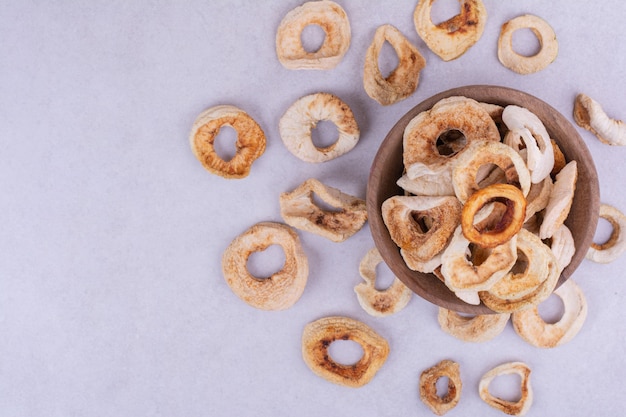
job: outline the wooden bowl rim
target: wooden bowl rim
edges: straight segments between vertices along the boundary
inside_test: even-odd
[[[406,265],[400,254],[399,249],[392,240],[382,218],[381,209],[382,202],[392,195],[401,195],[401,189],[394,183],[400,175],[383,173],[384,163],[393,159],[394,152],[402,154],[402,138],[405,127],[418,114],[429,109],[437,102],[444,98],[454,96],[465,96],[481,102],[502,105],[513,104],[528,108],[542,120],[551,137],[559,144],[567,160],[576,159],[579,173],[576,192],[570,215],[566,222],[576,240],[576,251],[571,262],[563,271],[558,281],[557,288],[570,277],[580,264],[593,240],[597,225],[600,202],[598,178],[592,155],[574,126],[559,112],[541,99],[524,92],[508,87],[489,85],[468,85],[447,90],[434,95],[424,100],[408,111],[391,129],[381,144],[372,164],[368,180],[366,198],[369,225],[374,242],[384,261],[398,278],[414,292],[429,302],[448,309],[471,314],[488,314],[494,312],[484,305],[470,305],[457,298],[443,283],[432,274],[426,274],[410,270]],[[388,183],[393,179],[395,190],[384,193],[379,189],[386,178]],[[402,160],[400,156],[400,167],[393,167],[397,170],[402,168]],[[575,211],[576,219],[571,217]],[[554,134],[556,130],[562,134]]]

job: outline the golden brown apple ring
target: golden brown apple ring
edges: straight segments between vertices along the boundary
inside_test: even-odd
[[[550,324],[546,323],[540,316],[537,305],[532,308],[512,313],[512,322],[515,330],[520,337],[533,346],[543,348],[552,348],[566,343],[572,339],[580,330],[586,318],[588,310],[586,300],[582,291],[578,285],[571,279],[569,279],[553,292],[562,300],[564,308],[564,312],[562,316],[556,323]]]
[[[513,71],[523,75],[537,72],[545,68],[556,59],[558,52],[558,44],[555,33],[551,26],[544,20],[536,16],[527,14],[515,18],[503,24],[498,41],[498,58],[503,65]],[[534,33],[540,44],[540,51],[536,54],[532,56],[524,56],[517,53],[513,50],[512,43],[513,34],[517,29],[528,28]]]
[[[279,196],[280,212],[285,222],[291,226],[322,236],[334,242],[343,242],[361,229],[367,220],[367,213],[365,200],[346,194],[335,188],[327,186],[313,178],[307,180],[292,191],[283,193]],[[318,206],[314,201],[314,195],[318,196],[323,201],[337,210],[326,210]]]
[[[461,226],[458,226],[447,248],[443,251],[441,272],[445,279],[446,286],[454,292],[473,291],[481,291],[488,290],[510,270],[517,258],[516,243],[517,237],[515,236],[505,243],[481,254],[480,260],[467,259],[467,252],[471,243],[463,235]]]
[[[533,393],[530,378],[531,370],[525,363],[519,362],[508,362],[500,365],[490,370],[480,379],[479,386],[479,395],[482,400],[492,407],[507,414],[517,416],[521,416],[525,415],[532,405],[533,399]],[[489,391],[489,386],[494,379],[500,375],[516,374],[521,377],[521,384],[520,389],[521,393],[521,397],[517,402],[509,401],[493,396]]]
[[[423,371],[420,376],[420,398],[424,404],[428,406],[433,413],[440,416],[454,408],[458,403],[460,399],[462,388],[462,382],[460,374],[460,368],[458,363],[450,360],[443,360],[432,367]],[[443,377],[448,377],[447,392],[442,398],[437,394],[437,381]]]
[[[599,216],[610,223],[612,227],[611,235],[607,241],[601,244],[592,243],[586,254],[586,258],[592,261],[600,263],[609,263],[615,260],[623,254],[626,249],[626,241],[624,238],[624,232],[626,229],[626,216],[620,211],[614,207],[607,204],[600,204]]]
[[[302,352],[303,358],[308,367],[317,375],[336,384],[352,387],[360,387],[368,383],[379,370],[386,360],[389,352],[389,346],[386,340],[365,324],[350,318],[333,316],[320,319],[310,323],[305,326],[302,337]],[[328,352],[329,345],[336,340],[350,340],[359,344],[363,350],[363,355],[358,362],[352,365],[345,365],[335,362],[330,356]]]
[[[517,187],[507,184],[494,184],[481,189],[472,194],[463,206],[461,218],[461,224],[464,236],[471,242],[485,248],[493,248],[504,243],[513,237],[522,227],[525,217],[526,201],[522,193]],[[474,222],[474,217],[479,210],[489,203],[495,201],[504,203],[507,208],[498,224],[492,230],[480,230],[475,227]]]
[[[452,171],[452,177],[455,193],[461,202],[465,202],[472,194],[480,188],[476,181],[478,171],[483,166],[487,164],[494,164],[504,172],[508,184],[518,185],[524,197],[528,195],[531,183],[530,174],[522,157],[512,148],[500,142],[488,141],[477,141],[467,147],[465,151],[458,158]]]
[[[462,341],[479,343],[488,341],[494,338],[502,332],[509,320],[510,314],[506,313],[502,314],[492,314],[478,315],[471,317],[461,315],[454,311],[439,306],[438,321],[443,331]]]
[[[401,250],[401,254],[408,267],[415,270],[418,263],[428,261],[444,249],[460,220],[461,206],[459,202],[455,197],[406,196],[392,196],[382,204],[382,216],[392,239]],[[424,223],[424,219],[429,219],[429,224]]]
[[[499,142],[500,138],[498,129],[494,121],[486,110],[475,100],[460,96],[454,96],[439,101],[430,109],[419,114],[410,121],[404,130],[403,139],[403,160],[408,176],[412,179],[425,175],[433,175],[450,168],[451,161],[456,160],[472,143],[485,140]],[[443,135],[455,131],[459,132],[463,136],[456,138],[457,145],[451,147],[451,154],[441,154],[437,146],[438,139]]]
[[[220,105],[208,109],[201,113],[194,122],[190,136],[190,143],[193,153],[207,171],[225,178],[237,179],[246,177],[249,173],[253,162],[264,153],[266,145],[266,137],[258,123],[242,110],[234,106],[226,105]],[[214,147],[214,142],[222,126],[230,126],[237,132],[236,153],[232,159],[226,161],[217,154]]]
[[[306,255],[303,250],[297,233],[288,226],[279,223],[269,222],[262,222],[253,226],[233,240],[224,253],[222,259],[222,269],[226,282],[236,295],[251,306],[265,310],[282,310],[290,307],[301,297],[307,282],[309,269]],[[247,268],[247,260],[253,252],[263,251],[273,244],[279,245],[285,253],[285,262],[281,270],[266,278],[257,278],[250,273]]]
[[[420,0],[415,9],[413,18],[417,32],[431,50],[446,62],[457,58],[463,54],[481,38],[487,18],[487,12],[481,0],[459,0],[461,7],[461,12],[447,21],[434,25],[431,19],[431,10],[434,0]]]
[[[408,41],[398,29],[391,25],[387,24],[381,26],[376,30],[374,38],[367,51],[364,67],[363,82],[366,93],[373,99],[384,105],[390,105],[408,97],[416,90],[419,80],[419,75],[426,63],[419,50]],[[386,78],[382,75],[378,65],[378,60],[381,49],[386,40],[393,47],[398,57],[398,65]]]
[[[331,69],[338,65],[349,48],[351,40],[351,29],[347,14],[343,8],[333,1],[323,0],[319,1],[309,1],[288,12],[282,20],[277,30],[276,39],[276,52],[279,60],[284,67],[290,69],[318,69],[322,70]],[[325,34],[324,42],[318,50],[310,52],[304,49],[301,40],[301,34],[304,28],[310,25],[317,25],[322,28]]]
[[[348,105],[339,98],[329,93],[318,93],[305,96],[296,101],[284,114],[279,121],[279,130],[282,141],[291,153],[305,162],[318,163],[327,161],[338,157],[353,149],[359,140],[360,132],[353,113]],[[339,135],[336,141],[327,147],[318,147],[314,145],[311,136],[312,129],[316,127],[317,123],[323,120],[331,121],[337,128]]]
[[[354,290],[357,295],[358,302],[367,313],[373,316],[382,317],[394,314],[402,310],[408,303],[412,297],[413,292],[396,277],[388,288],[381,290],[376,289],[376,266],[383,261],[378,249],[372,248],[361,261],[359,267],[359,272],[364,281],[355,286]]]

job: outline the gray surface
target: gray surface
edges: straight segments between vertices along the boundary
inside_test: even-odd
[[[301,2],[191,1],[184,4],[140,0],[83,2],[3,2],[0,6],[0,214],[0,416],[14,416],[387,415],[429,415],[417,394],[419,372],[447,357],[460,362],[464,381],[462,402],[447,415],[503,415],[482,403],[477,394],[478,378],[489,369],[505,361],[522,360],[531,365],[536,400],[529,414],[557,416],[618,415],[626,404],[615,388],[626,373],[624,312],[620,304],[626,288],[624,257],[606,266],[584,261],[574,278],[586,293],[590,314],[580,334],[566,346],[544,351],[524,343],[509,325],[497,339],[482,345],[465,344],[440,331],[436,320],[437,308],[416,296],[398,315],[381,319],[368,316],[359,306],[352,288],[361,281],[356,267],[372,243],[367,226],[347,241],[338,245],[315,235],[299,233],[311,265],[308,285],[300,301],[288,311],[266,312],[250,308],[232,293],[221,275],[220,256],[230,241],[254,223],[280,219],[277,196],[312,176],[354,195],[364,197],[369,165],[378,145],[398,118],[421,100],[445,89],[468,84],[490,83],[518,88],[545,100],[570,119],[574,96],[581,91],[599,100],[611,116],[625,119],[626,47],[619,33],[626,7],[622,1],[602,2],[485,1],[490,16],[482,39],[457,61],[443,62],[426,48],[412,25],[413,1],[380,2],[376,1],[343,2],[352,26],[352,46],[338,67],[329,71],[289,71],[280,66],[274,50],[275,31],[284,14]],[[300,336],[304,324],[333,313],[363,320],[390,341],[391,351],[387,362],[370,384],[360,389],[341,388],[313,375],[300,358]],[[277,127],[280,116],[299,96],[320,91],[336,93],[352,107],[362,131],[360,143],[347,155],[321,165],[306,164],[292,156],[281,142]],[[268,146],[247,179],[228,181],[205,172],[189,150],[188,133],[195,118],[206,107],[231,103],[248,111],[266,130]],[[427,61],[417,92],[405,101],[383,108],[366,95],[362,86],[363,56],[377,25],[392,22],[419,48]],[[560,49],[558,59],[542,72],[522,77],[506,69],[497,60],[496,47],[500,24],[524,12],[544,17],[556,30]],[[602,201],[626,211],[623,183],[625,149],[605,146],[585,130],[580,132],[597,162]],[[442,0],[437,14],[455,4]]]

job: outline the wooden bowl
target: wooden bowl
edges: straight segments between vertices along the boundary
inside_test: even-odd
[[[475,85],[456,88],[442,92],[423,101],[403,116],[390,131],[382,143],[373,161],[367,187],[367,202],[368,220],[375,244],[385,262],[396,276],[413,291],[428,301],[440,306],[460,312],[472,314],[486,314],[494,312],[483,304],[471,305],[460,300],[434,275],[413,271],[406,266],[398,247],[391,239],[381,213],[382,203],[388,198],[395,195],[402,195],[403,191],[396,183],[403,173],[403,133],[406,126],[417,114],[429,109],[441,99],[452,96],[464,96],[480,101],[504,106],[512,104],[527,108],[541,119],[552,139],[556,141],[564,154],[567,161],[576,160],[578,168],[578,178],[575,196],[570,213],[565,223],[571,231],[576,245],[576,251],[569,266],[565,268],[560,277],[557,286],[561,285],[572,275],[583,259],[593,239],[598,221],[599,204],[599,190],[597,174],[591,154],[573,125],[555,109],[539,99],[523,92],[510,88],[485,85]]]

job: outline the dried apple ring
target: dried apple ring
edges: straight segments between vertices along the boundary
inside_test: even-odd
[[[549,245],[556,258],[560,273],[568,266],[576,251],[574,238],[571,232],[567,226],[561,225],[549,240]]]
[[[443,170],[449,170],[451,161],[457,159],[473,143],[477,141],[500,141],[499,131],[494,121],[480,103],[470,98],[459,96],[453,96],[439,101],[429,110],[422,112],[413,118],[406,126],[403,136],[403,162],[409,178],[413,179],[423,175],[430,175],[437,174]],[[444,152],[438,148],[438,141],[442,137],[454,133],[452,144],[447,143],[449,150]]]
[[[458,363],[450,360],[443,360],[432,367],[423,371],[420,376],[420,398],[424,404],[428,406],[433,413],[440,416],[454,408],[458,403],[460,399],[462,388],[462,382],[460,374],[460,367]],[[437,396],[437,381],[443,377],[448,377],[447,391],[443,397]]]
[[[463,235],[461,226],[458,226],[453,235],[452,239],[443,253],[441,272],[445,279],[446,286],[454,292],[473,291],[481,291],[488,290],[510,270],[517,258],[516,243],[518,237],[514,236],[505,243],[490,250],[483,249],[478,257],[472,253],[472,259],[468,259],[467,254],[471,243]]]
[[[262,222],[253,226],[233,240],[224,253],[222,259],[222,269],[226,282],[236,295],[251,306],[265,310],[282,310],[291,307],[302,295],[308,279],[308,261],[296,232],[286,225],[272,222]],[[281,270],[266,278],[257,278],[250,273],[247,268],[247,260],[253,252],[263,251],[273,244],[279,245],[285,253],[285,263]]]
[[[624,240],[623,233],[626,228],[626,216],[620,211],[614,207],[607,204],[600,204],[599,215],[610,223],[612,227],[611,235],[607,241],[601,244],[592,243],[586,254],[586,258],[594,262],[601,263],[609,263],[615,260],[623,254],[626,249],[626,241]]]
[[[522,157],[512,148],[500,142],[488,141],[478,141],[468,146],[467,151],[463,152],[456,161],[454,168],[452,170],[452,177],[455,194],[460,201],[465,202],[476,191],[481,187],[476,183],[477,174],[482,165],[493,164],[497,166],[504,172],[507,183],[518,185],[518,183],[524,197],[528,195],[531,183],[530,174]]]
[[[482,400],[492,407],[509,415],[521,416],[525,415],[532,405],[533,399],[533,393],[530,378],[531,370],[525,363],[519,362],[508,362],[500,365],[492,369],[482,376],[479,383],[479,395]],[[521,384],[520,389],[521,393],[521,397],[517,402],[509,401],[493,396],[489,391],[489,386],[494,379],[500,375],[516,374],[521,377]]]
[[[303,358],[308,367],[317,375],[333,383],[350,387],[360,387],[368,383],[380,369],[386,360],[389,352],[389,346],[386,340],[367,325],[359,321],[345,317],[332,316],[319,319],[306,325],[302,337],[302,352]],[[359,361],[352,365],[345,365],[335,362],[328,353],[328,348],[331,343],[338,340],[350,340],[359,344],[363,350],[363,354]]]
[[[582,291],[578,285],[571,279],[569,279],[553,292],[563,301],[564,312],[561,318],[555,323],[550,324],[545,322],[540,316],[537,305],[533,308],[512,313],[512,323],[517,334],[530,344],[536,347],[545,348],[553,348],[564,344],[571,340],[580,330],[586,318],[588,310],[586,300]]]
[[[556,176],[560,172],[562,168],[564,168],[567,162],[565,157],[562,151],[557,143],[554,139],[551,139],[553,149],[554,157],[554,166],[550,174],[552,176]]]
[[[390,105],[408,97],[416,90],[419,80],[419,75],[426,63],[418,49],[408,41],[400,31],[392,25],[387,24],[381,26],[376,30],[374,38],[367,51],[364,67],[363,83],[366,93],[373,99],[384,105]],[[399,62],[396,67],[386,78],[382,75],[378,65],[378,58],[385,40],[393,47],[398,57]]]
[[[307,2],[289,11],[282,20],[277,30],[276,39],[276,52],[279,60],[284,67],[290,69],[317,69],[324,70],[331,69],[338,65],[349,48],[351,40],[351,29],[347,14],[343,8],[335,2],[327,0]],[[310,52],[303,47],[301,40],[302,31],[309,25],[317,25],[321,27],[325,34],[324,42],[318,50]]]
[[[539,235],[541,239],[545,239],[550,238],[563,223],[569,214],[573,201],[578,176],[577,163],[574,159],[568,163],[557,175],[547,204],[545,210],[542,223],[540,227]]]
[[[531,184],[530,190],[526,198],[527,202],[526,209],[525,221],[527,221],[535,214],[545,209],[547,205],[552,192],[553,184],[551,177],[549,176],[539,183],[535,183]]]
[[[534,73],[544,69],[557,58],[558,50],[558,44],[555,33],[551,26],[544,20],[534,15],[527,14],[515,18],[503,24],[498,41],[498,57],[500,61],[504,66],[513,71],[523,75]],[[528,28],[534,33],[540,44],[540,51],[536,54],[532,56],[524,56],[517,53],[513,50],[512,42],[513,34],[517,29]]]
[[[523,228],[517,235],[518,247],[525,255],[526,266],[522,272],[512,271],[504,276],[488,290],[479,292],[480,299],[490,309],[499,313],[510,313],[535,306],[547,298],[554,291],[560,275],[560,271],[557,259],[552,251],[532,233]],[[541,282],[533,288],[530,283],[537,281]],[[544,271],[547,267],[547,272],[543,278]]]
[[[461,224],[464,236],[471,242],[485,248],[492,248],[504,243],[513,237],[522,227],[525,218],[526,200],[521,192],[517,187],[507,184],[494,184],[481,189],[472,194],[463,206],[461,218]],[[474,224],[474,218],[477,212],[490,202],[500,202],[506,204],[506,210],[500,220],[493,229],[483,230],[479,230]]]
[[[458,200],[454,197],[404,196],[393,196],[383,202],[381,211],[384,223],[389,231],[391,238],[400,248],[401,254],[409,268],[416,270],[418,263],[428,261],[443,250],[450,239],[460,220],[461,206]]]
[[[354,289],[361,307],[369,314],[373,316],[382,317],[391,315],[400,311],[407,305],[414,293],[396,277],[388,288],[381,290],[376,289],[376,266],[383,261],[378,249],[372,248],[361,261],[359,267],[359,273],[365,282],[359,283]]]
[[[291,192],[282,193],[279,198],[280,210],[281,215],[286,223],[301,230],[317,234],[335,242],[343,242],[362,228],[367,219],[367,213],[365,201],[356,197],[346,194],[335,188],[327,186],[315,179],[308,179]],[[318,196],[323,201],[337,210],[327,210],[320,207],[313,200],[314,195]]]
[[[551,249],[540,240],[537,236],[525,229],[519,231],[517,238],[517,264],[503,277],[488,290],[491,295],[502,299],[513,300],[518,300],[536,290],[542,282],[548,278],[550,261],[557,259],[552,254]],[[517,270],[517,266],[522,270]]]
[[[264,153],[266,145],[266,138],[263,131],[256,121],[249,116],[246,112],[234,106],[228,105],[220,105],[208,109],[201,113],[194,122],[190,136],[190,143],[193,153],[206,170],[214,174],[231,179],[238,179],[248,176],[253,162]],[[237,132],[236,153],[233,158],[228,161],[221,158],[215,151],[214,142],[222,126],[230,126]]]
[[[575,99],[573,115],[575,120],[578,125],[594,134],[602,143],[615,146],[622,146],[626,145],[626,124],[624,121],[610,118],[603,109],[601,105],[596,101],[584,94],[580,93]]]
[[[284,144],[291,153],[305,162],[318,163],[334,159],[346,153],[355,147],[359,139],[360,131],[350,107],[339,98],[329,93],[316,93],[300,98],[284,113],[279,122],[280,135]],[[311,132],[316,126],[318,122],[323,120],[329,121],[335,124],[339,133],[337,140],[327,147],[318,147],[314,145],[311,136]]]
[[[444,22],[434,25],[431,19],[431,10],[434,0],[420,0],[415,9],[413,18],[417,32],[431,50],[446,62],[457,58],[463,54],[481,38],[487,18],[487,12],[481,0],[459,0],[461,10],[459,14]]]
[[[468,317],[451,310],[439,306],[438,321],[443,331],[462,341],[479,343],[488,341],[494,338],[502,332],[509,320],[510,314],[506,313],[500,314],[487,314]]]

